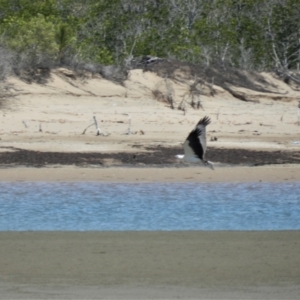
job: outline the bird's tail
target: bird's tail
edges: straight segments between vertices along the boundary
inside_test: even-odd
[[[213,167],[214,164],[210,161],[206,161],[205,164],[207,166],[211,169],[214,170],[214,165]]]

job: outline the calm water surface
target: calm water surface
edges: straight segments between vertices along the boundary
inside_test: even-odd
[[[0,231],[15,230],[19,231],[28,230],[69,230],[73,231],[100,230],[242,230],[277,230],[300,229],[300,183],[220,183],[216,184],[194,183],[146,183],[142,184],[114,183],[28,183],[0,183]]]

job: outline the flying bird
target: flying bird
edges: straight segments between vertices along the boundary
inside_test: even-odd
[[[192,163],[199,162],[201,161],[204,165],[210,167],[208,168],[214,169],[213,164],[213,163],[207,160],[205,160],[206,144],[206,127],[211,121],[209,117],[205,116],[204,118],[200,119],[200,120],[196,126],[190,133],[185,141],[183,145],[184,151],[184,155],[176,155],[176,157]]]

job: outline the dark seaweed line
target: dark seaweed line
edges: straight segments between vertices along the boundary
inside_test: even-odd
[[[33,166],[40,167],[50,165],[75,165],[79,166],[92,165],[105,166],[105,159],[111,159],[115,161],[114,165],[135,165],[139,166],[146,165],[166,166],[171,165],[178,164],[178,161],[175,157],[176,154],[183,153],[181,147],[167,147],[160,146],[156,147],[147,147],[148,152],[141,152],[131,153],[121,152],[117,153],[79,152],[81,153],[73,152],[66,153],[64,152],[42,152],[9,147],[12,151],[0,152],[0,165],[5,166],[18,165]],[[296,164],[300,163],[300,159],[298,152],[282,151],[259,151],[240,149],[228,149],[210,148],[207,154],[207,159],[224,164],[237,165],[250,165],[254,166],[270,164]]]

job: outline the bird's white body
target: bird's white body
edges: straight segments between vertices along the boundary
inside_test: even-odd
[[[192,149],[189,145],[188,141],[186,140],[183,145],[184,151],[184,161],[191,163],[196,163],[201,162],[201,159],[195,155],[194,151]]]
[[[186,140],[183,145],[184,151],[184,155],[176,155],[176,157],[190,163],[196,163],[201,162],[201,159],[195,155],[194,151],[192,149],[189,145],[188,141]]]

